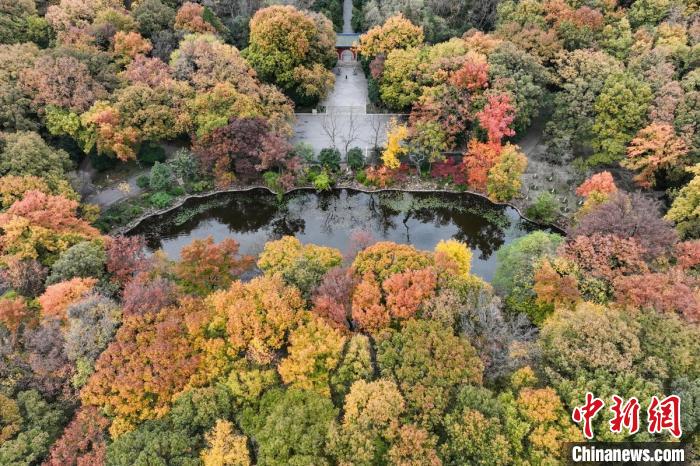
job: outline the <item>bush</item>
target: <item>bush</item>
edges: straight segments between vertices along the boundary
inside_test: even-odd
[[[310,144],[302,142],[299,142],[295,144],[293,151],[295,153],[293,154],[299,157],[308,164],[313,163],[316,161],[314,150]]]
[[[212,188],[212,186],[210,182],[206,180],[201,180],[191,183],[189,186],[189,191],[196,193],[202,192]]]
[[[166,191],[173,187],[173,174],[169,165],[158,162],[155,162],[150,173],[149,186],[154,191]]]
[[[170,205],[172,201],[172,196],[166,192],[160,191],[151,195],[149,199],[150,203],[154,206],[160,209],[164,208]]]
[[[164,162],[166,159],[165,149],[161,146],[153,143],[144,143],[141,147],[137,156],[138,161],[147,166],[151,166],[158,162]]]
[[[174,175],[176,177],[183,183],[185,183],[196,180],[199,174],[199,167],[198,162],[191,152],[185,149],[180,149],[168,163],[171,168]]]
[[[323,172],[319,174],[314,178],[313,183],[314,188],[319,191],[325,191],[330,190],[331,186],[331,180],[327,172],[323,170]]]
[[[340,169],[340,165],[341,155],[339,150],[334,148],[325,148],[320,151],[318,160],[323,167],[329,170],[333,171],[337,171]]]
[[[556,219],[557,215],[558,204],[555,196],[548,192],[544,192],[539,195],[533,204],[526,209],[526,216],[534,221],[542,223],[551,223]]]
[[[150,179],[149,175],[143,175],[137,176],[136,182],[137,186],[142,189],[149,189],[150,187]]]
[[[263,181],[266,186],[276,193],[282,192],[282,188],[279,181],[280,177],[279,173],[273,171],[269,171],[262,174]]]
[[[354,171],[358,171],[363,169],[365,164],[365,158],[362,149],[358,147],[354,147],[348,151],[347,156],[347,162],[349,167]]]

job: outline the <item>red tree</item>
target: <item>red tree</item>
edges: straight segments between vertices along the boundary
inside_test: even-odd
[[[48,459],[44,462],[44,466],[95,466],[104,464],[106,451],[106,439],[105,430],[109,425],[109,421],[94,407],[89,406],[80,408],[78,412],[51,449]]]
[[[112,276],[112,280],[117,283],[123,285],[139,272],[145,270],[148,262],[145,253],[145,239],[141,236],[133,236],[129,237],[121,236],[111,238],[108,243],[106,251],[107,257],[106,269]]]
[[[483,110],[477,113],[476,117],[481,127],[485,129],[490,143],[499,144],[504,136],[511,136],[515,134],[514,130],[510,126],[513,122],[515,118],[515,108],[512,104],[509,94],[495,94],[489,96],[487,103]]]

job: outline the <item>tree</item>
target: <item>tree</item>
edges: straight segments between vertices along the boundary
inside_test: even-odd
[[[349,321],[351,313],[351,299],[355,281],[348,269],[339,267],[335,267],[326,273],[313,294],[312,299],[313,305],[311,312],[325,320],[329,325],[340,330],[349,328]]]
[[[38,299],[43,317],[53,317],[63,321],[67,317],[66,312],[69,306],[80,300],[90,292],[96,284],[97,280],[93,278],[75,278],[48,286],[46,290]]]
[[[401,110],[405,109],[412,105],[420,96],[422,90],[419,81],[419,69],[424,60],[422,49],[416,47],[403,50],[399,48],[391,50],[388,54],[384,63],[384,68],[380,82],[380,96],[382,101],[392,109]]]
[[[606,196],[616,193],[618,189],[610,172],[606,171],[602,171],[593,175],[584,181],[576,190],[576,195],[588,198],[591,194],[597,193]]]
[[[0,281],[3,281],[20,294],[29,297],[35,297],[43,292],[44,288],[44,283],[48,273],[48,269],[35,260],[19,260],[15,258],[8,258],[5,262],[6,268],[0,271]]]
[[[640,130],[627,148],[627,159],[620,164],[632,170],[641,171],[634,179],[641,187],[648,188],[654,186],[656,181],[655,176],[660,170],[673,170],[687,154],[688,150],[683,140],[675,135],[675,131],[671,125],[665,124],[652,123],[652,124]]]
[[[151,170],[149,176],[149,186],[152,191],[166,191],[173,187],[173,174],[170,165],[156,161]]]
[[[390,169],[397,169],[400,165],[400,157],[406,153],[407,149],[403,144],[409,133],[406,125],[397,124],[393,119],[387,132],[387,137],[386,147],[382,153],[382,161],[385,166]]]
[[[152,50],[152,46],[149,40],[144,38],[137,32],[130,32],[126,33],[121,31],[117,31],[112,40],[114,53],[116,55],[118,63],[127,64],[134,60],[135,56],[148,54]]]
[[[435,247],[436,262],[439,262],[439,256],[443,256],[453,262],[455,266],[454,275],[464,278],[470,277],[472,254],[472,252],[468,245],[462,242],[452,239],[448,240],[440,240]]]
[[[391,318],[388,311],[381,301],[381,288],[372,277],[368,274],[356,286],[352,296],[352,305],[351,314],[353,322],[360,330],[374,334],[385,328],[389,325]]]
[[[416,320],[408,320],[400,331],[391,331],[377,346],[377,362],[382,376],[394,379],[406,398],[408,416],[422,426],[430,428],[441,424],[445,410],[451,405],[458,387],[463,384],[481,384],[483,365],[472,346],[464,339],[458,337],[440,323]]]
[[[199,4],[190,2],[183,2],[175,17],[174,26],[175,29],[188,33],[198,33],[202,34],[211,33],[217,33],[217,30],[214,25],[208,22],[204,18],[205,7]]]
[[[106,269],[114,282],[123,285],[130,281],[137,273],[145,270],[147,263],[145,252],[146,246],[144,237],[139,235],[133,236],[121,236],[111,237],[106,246]]]
[[[505,202],[510,200],[517,196],[520,192],[521,184],[521,177],[525,170],[527,165],[527,157],[520,152],[518,147],[508,143],[502,149],[498,160],[493,167],[489,170],[487,178],[487,191],[491,199],[500,202]]]
[[[3,234],[0,238],[0,250],[4,256],[14,256],[21,259],[37,259],[44,264],[51,265],[60,253],[77,243],[97,237],[99,232],[84,220],[77,217],[78,203],[60,196],[47,195],[38,191],[29,191],[22,200],[16,202],[5,212],[0,214],[0,224],[3,224]]]
[[[19,77],[26,69],[33,67],[35,61],[39,55],[39,48],[33,43],[24,43],[12,45],[6,45],[5,41],[0,41],[4,44],[0,46],[0,104],[0,125],[3,129],[19,131],[34,130],[39,127],[32,114],[31,107],[32,98],[25,93]]]
[[[386,19],[381,26],[375,26],[360,37],[360,41],[358,49],[359,53],[370,60],[380,55],[388,55],[392,50],[416,47],[422,44],[424,40],[423,28],[414,24],[400,13]]]
[[[516,134],[510,126],[515,118],[515,109],[511,103],[511,97],[507,94],[494,94],[488,96],[486,105],[483,110],[477,113],[476,117],[481,127],[486,131],[489,143],[500,145],[502,138],[506,136],[511,136]]]
[[[574,310],[558,310],[546,321],[541,330],[540,343],[545,364],[552,370],[564,377],[574,377],[582,373],[592,373],[599,369],[613,373],[633,370],[641,355],[640,343],[636,333],[638,329],[631,320],[618,311],[589,303],[579,303]]]
[[[419,270],[431,265],[432,261],[429,255],[423,252],[416,250],[413,246],[404,244],[398,244],[390,242],[377,242],[358,253],[352,264],[352,270],[355,275],[359,277],[365,277],[368,273],[380,283],[390,276],[397,273],[405,272],[409,270]]]
[[[489,172],[497,162],[502,148],[498,145],[490,143],[482,143],[475,139],[469,141],[467,152],[463,159],[462,165],[467,177],[467,183],[470,188],[480,191],[485,191],[487,187],[488,177]]]
[[[305,391],[294,389],[282,390],[278,389],[269,391],[262,398],[260,412],[253,421],[251,430],[258,442],[258,463],[279,466],[291,464],[328,464],[324,446],[328,429],[337,415],[337,410],[330,400],[312,391]]]
[[[146,37],[151,37],[161,31],[168,29],[174,23],[176,12],[169,5],[158,0],[142,0],[133,8],[133,15],[138,24],[139,32]]]
[[[46,455],[51,445],[60,434],[61,427],[67,420],[64,412],[57,403],[49,404],[35,389],[18,392],[16,399],[22,419],[20,432],[13,438],[4,442],[0,446],[0,464],[26,464],[39,463]]]
[[[99,279],[104,275],[105,270],[106,256],[103,244],[96,241],[84,241],[73,246],[61,253],[58,259],[53,265],[51,269],[51,273],[47,280],[47,284],[54,284],[62,281],[66,281],[77,277],[82,278],[89,278],[91,277]]]
[[[284,383],[289,386],[295,388],[314,391],[326,397],[330,397],[330,389],[329,382],[331,374],[339,363],[342,350],[345,344],[345,338],[341,336],[338,330],[332,328],[319,319],[311,319],[309,322],[292,331],[289,338],[288,356],[280,362],[278,370]]]
[[[41,111],[47,106],[53,106],[79,113],[86,111],[96,101],[107,97],[107,92],[103,85],[96,81],[85,64],[70,56],[58,56],[46,55],[37,59],[33,68],[26,71],[20,78],[23,86],[27,92],[34,96],[33,103],[34,108]]]
[[[259,277],[244,284],[240,282],[233,282],[228,290],[218,292],[208,297],[207,302],[218,314],[226,318],[226,328],[233,353],[245,353],[252,361],[267,362],[273,356],[273,352],[282,348],[285,343],[287,333],[299,325],[304,302],[298,290],[285,285],[279,276]]]
[[[104,463],[105,457],[107,440],[105,431],[109,424],[108,419],[101,415],[95,407],[87,407],[80,409],[65,429],[60,437],[52,447],[48,458],[44,464],[50,466],[100,464]]]
[[[161,277],[151,277],[146,271],[138,274],[125,285],[122,296],[122,306],[125,315],[136,314],[143,314],[151,312],[156,313],[163,308],[176,304],[179,294],[179,290],[171,280]]]
[[[236,434],[232,423],[225,420],[219,419],[213,428],[206,436],[208,447],[200,453],[204,466],[248,466],[252,464],[247,445],[247,440],[245,436]]]
[[[334,48],[335,36],[331,22],[322,15],[300,11],[290,5],[277,5],[258,10],[251,20],[249,45],[245,52],[247,58],[263,80],[276,84],[289,93],[296,102],[312,103],[325,96],[334,82],[334,75],[327,69],[333,65],[336,55]]]
[[[341,405],[345,397],[349,392],[353,384],[359,380],[371,380],[374,374],[374,369],[372,359],[372,347],[368,337],[360,334],[355,334],[347,342],[341,359],[330,378],[331,394],[336,405]]]
[[[67,323],[67,330],[65,336],[65,348],[66,356],[78,366],[78,373],[74,381],[74,385],[79,386],[83,384],[91,373],[96,359],[108,345],[121,322],[122,311],[114,301],[96,294],[92,294],[77,302],[72,303],[65,312]]]
[[[626,145],[632,140],[634,133],[644,125],[651,96],[651,90],[648,85],[629,74],[623,73],[616,73],[609,76],[606,80],[602,90],[595,103],[595,109],[596,115],[592,130],[594,138],[592,142],[595,154],[587,160],[587,165],[608,164],[620,160],[624,154]]]
[[[506,305],[514,313],[524,313],[535,323],[541,323],[550,309],[542,309],[535,302],[535,294],[532,288],[534,283],[534,276],[538,263],[543,259],[553,257],[559,245],[564,241],[560,235],[537,231],[518,239],[500,249],[497,253],[498,265],[495,272],[492,284],[497,292],[505,298]]]
[[[690,182],[680,190],[665,218],[676,223],[676,228],[683,237],[697,237],[700,231],[700,200],[700,164],[697,164],[692,167],[687,169],[693,176]]]
[[[248,256],[239,257],[239,246],[237,242],[230,238],[225,239],[215,245],[213,238],[210,236],[202,240],[195,240],[189,245],[184,247],[181,252],[181,259],[175,267],[175,271],[184,290],[191,293],[205,295],[217,289],[227,288],[232,281],[240,276],[252,263],[252,258]]]
[[[297,287],[305,298],[310,298],[312,290],[319,284],[323,276],[332,268],[341,265],[342,255],[337,249],[309,244],[304,245],[296,238],[292,236],[285,236],[279,240],[267,242],[256,264],[267,275],[281,274],[286,283]]]
[[[603,51],[587,49],[579,49],[564,53],[556,62],[557,66],[556,70],[561,83],[562,90],[554,95],[555,109],[551,120],[547,123],[545,131],[548,136],[548,150],[560,161],[569,160],[578,153],[590,143],[595,116],[594,104],[610,74],[622,72],[622,64],[617,60]]]
[[[386,294],[385,300],[388,313],[392,318],[403,319],[407,319],[412,317],[416,314],[423,303],[434,295],[437,284],[437,275],[435,271],[430,268],[419,270],[409,270],[405,272],[395,274],[386,279],[382,284],[382,288]]]
[[[13,345],[16,344],[20,328],[24,323],[28,323],[33,314],[31,310],[27,306],[25,299],[18,297],[14,298],[6,297],[2,297],[0,300],[0,321],[11,334]]]
[[[575,227],[570,231],[570,237],[575,238],[579,236],[590,236],[594,234],[613,235],[623,239],[630,238],[635,239],[643,249],[643,256],[649,260],[669,255],[678,238],[670,223],[660,217],[660,206],[658,202],[638,193],[629,194],[618,193],[611,196],[609,200],[582,216]]]
[[[0,154],[0,174],[4,175],[27,176],[34,176],[44,179],[50,187],[55,189],[71,166],[70,158],[64,150],[56,150],[47,145],[43,139],[35,132],[17,132],[15,133],[7,133],[2,136],[3,145]]]
[[[233,173],[245,178],[250,178],[257,172],[270,168],[283,167],[285,159],[291,150],[289,143],[279,135],[271,132],[269,124],[261,118],[239,119],[233,118],[230,123],[195,141],[193,151],[204,168],[215,175],[219,184],[225,184],[234,178]]]
[[[127,317],[106,350],[100,354],[95,365],[95,371],[81,391],[81,399],[84,405],[96,406],[113,414],[115,418],[109,430],[113,437],[130,430],[143,421],[160,417],[170,411],[175,395],[182,391],[199,366],[200,355],[192,351],[192,343],[184,320],[189,310],[184,306],[165,309],[158,313],[149,313]]]
[[[67,180],[51,180],[56,189],[51,189],[46,180],[35,176],[24,176],[8,175],[0,177],[0,210],[8,209],[14,202],[22,199],[27,192],[32,191],[39,191],[46,194],[60,194],[72,199],[77,198],[77,194],[71,188]]]
[[[431,435],[425,430],[414,425],[409,424],[401,427],[398,433],[398,437],[396,441],[389,451],[388,456],[392,464],[396,464],[418,466],[441,466],[442,462],[437,453],[436,447],[437,439]]]
[[[444,157],[443,152],[448,149],[446,135],[442,130],[439,124],[434,122],[416,122],[411,129],[411,134],[408,146],[408,157],[411,162],[416,168],[417,175],[420,175],[423,164],[427,163],[430,165],[436,162],[444,161]]]
[[[672,313],[676,312],[680,314],[687,320],[692,322],[697,320],[700,315],[700,303],[695,295],[695,281],[676,268],[667,272],[650,273],[632,276],[624,276],[615,281],[616,302],[632,308],[649,308],[661,312]]]
[[[343,417],[341,423],[334,423],[329,432],[329,450],[334,458],[341,464],[359,464],[366,465],[379,463],[386,461],[384,457],[397,433],[398,428],[397,421],[405,411],[405,402],[397,386],[393,381],[386,379],[382,379],[372,382],[358,381],[353,384],[345,400]]]

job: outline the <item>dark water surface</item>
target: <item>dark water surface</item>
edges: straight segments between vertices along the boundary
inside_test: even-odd
[[[371,233],[376,239],[412,244],[421,250],[432,250],[440,240],[452,238],[465,242],[473,251],[472,272],[487,280],[491,280],[496,264],[494,252],[501,246],[528,233],[535,227],[520,217],[515,209],[495,205],[475,195],[395,192],[365,193],[348,190],[340,190],[324,193],[298,191],[288,195],[281,201],[264,189],[241,193],[226,193],[203,199],[190,199],[181,207],[169,213],[148,219],[129,234],[144,234],[151,250],[162,249],[173,259],[178,259],[181,248],[193,240],[213,236],[216,242],[231,236],[241,244],[241,253],[258,254],[266,242],[287,235],[294,235],[303,242],[329,246],[347,251],[352,230],[364,230]]]

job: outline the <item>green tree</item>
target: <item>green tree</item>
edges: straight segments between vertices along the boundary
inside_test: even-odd
[[[534,272],[540,260],[553,257],[563,240],[561,236],[541,231],[536,231],[516,240],[498,250],[497,255],[498,264],[494,276],[492,284],[498,293],[505,298],[506,306],[514,313],[525,313],[534,323],[541,323],[546,316],[553,309],[535,303],[536,296],[532,288],[534,284]]]
[[[2,136],[2,146],[0,150],[0,175],[35,176],[46,179],[52,188],[65,177],[65,172],[71,167],[70,159],[66,151],[53,149],[36,132],[17,132],[15,133],[7,133]]]
[[[293,389],[285,390],[276,389],[267,392],[262,398],[259,411],[245,413],[243,424],[258,442],[258,464],[262,466],[313,465],[329,465],[325,446],[327,433],[338,412],[330,400],[314,392]]]
[[[416,320],[408,320],[400,331],[390,332],[377,346],[377,363],[382,376],[394,379],[407,400],[407,414],[420,425],[431,428],[441,424],[445,411],[452,403],[459,387],[464,384],[480,384],[482,380],[483,364],[468,341],[453,334],[452,330],[445,327],[439,322]]]
[[[100,279],[105,272],[105,266],[107,259],[104,247],[101,241],[84,241],[73,246],[61,253],[58,259],[53,265],[51,269],[51,273],[47,280],[47,285],[69,280],[76,277],[85,278],[92,277]]]
[[[636,133],[645,124],[648,107],[651,101],[652,93],[649,85],[629,73],[616,73],[609,76],[606,80],[602,90],[595,103],[595,109],[596,115],[592,130],[594,137],[592,142],[595,153],[585,162],[591,166],[602,164],[609,164],[619,161],[624,157],[626,147]]]
[[[325,96],[333,85],[334,75],[328,70],[336,61],[335,36],[331,22],[325,17],[319,14],[301,11],[290,5],[277,5],[258,10],[250,21],[250,43],[244,54],[263,80],[276,84],[286,91],[298,103],[314,103]]]
[[[173,182],[173,173],[170,165],[156,161],[151,169],[149,177],[149,187],[154,191],[167,191],[172,188]]]

